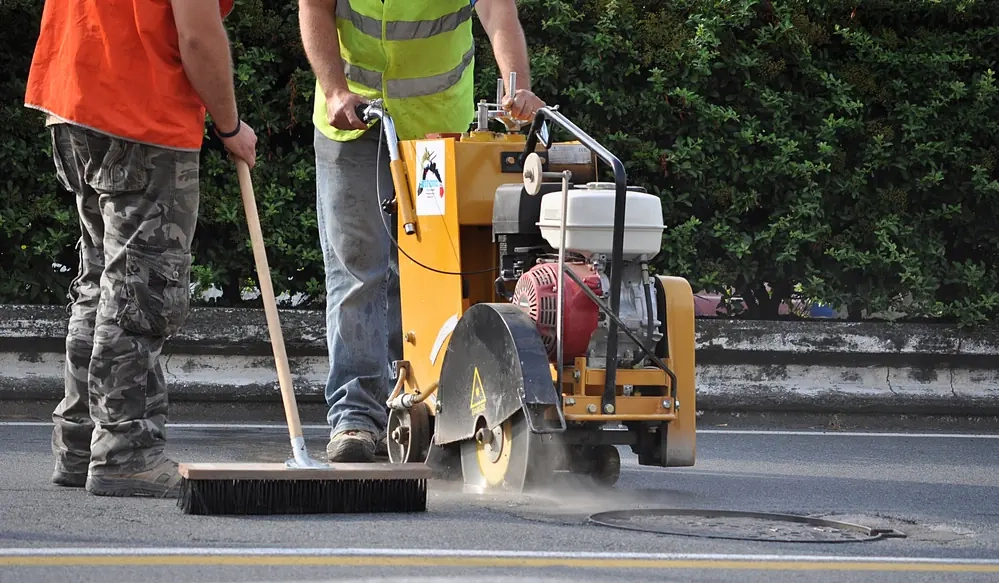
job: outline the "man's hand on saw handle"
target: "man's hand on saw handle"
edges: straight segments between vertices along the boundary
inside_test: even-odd
[[[345,89],[333,91],[328,97],[326,104],[328,120],[333,127],[342,130],[363,130],[368,128],[357,114],[358,106],[369,103],[369,99]],[[517,89],[512,99],[508,94],[504,99],[502,105],[512,118],[522,121],[531,121],[539,108],[543,107],[547,104],[528,89]]]
[[[329,123],[334,127],[341,130],[365,130],[368,126],[356,115],[357,105],[369,103],[367,99],[346,89],[334,91],[327,99],[326,106]]]
[[[517,89],[512,99],[508,94],[504,99],[502,105],[507,112],[515,119],[521,121],[532,121],[538,109],[545,106],[545,102],[529,90],[523,89]]]

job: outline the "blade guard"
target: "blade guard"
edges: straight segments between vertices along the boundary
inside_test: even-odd
[[[479,418],[484,418],[487,428],[494,428],[519,410],[524,409],[531,431],[535,433],[557,433],[565,430],[565,421],[561,409],[561,395],[556,391],[546,349],[534,322],[519,306],[506,303],[477,303],[465,311],[452,332],[444,357],[437,391],[438,401],[434,443],[442,445],[473,438]],[[559,421],[554,425],[544,417],[550,406],[555,408]]]

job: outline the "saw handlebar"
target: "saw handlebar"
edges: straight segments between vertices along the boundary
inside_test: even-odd
[[[376,118],[382,122],[382,130],[387,143],[390,160],[390,168],[393,185],[396,194],[395,198],[402,219],[404,230],[407,235],[413,235],[416,231],[416,222],[415,213],[404,164],[399,153],[398,138],[392,117],[384,111],[381,100],[376,100],[369,103],[362,103],[355,106],[354,112],[362,122],[367,123]]]
[[[530,127],[520,162],[524,164],[527,158],[536,148],[545,120],[549,119],[570,133],[585,146],[611,166],[614,175],[615,187],[615,196],[611,258],[610,265],[610,311],[615,317],[610,318],[606,348],[607,356],[604,391],[602,397],[602,410],[615,403],[617,362],[615,357],[618,347],[618,317],[620,312],[621,278],[625,224],[625,212],[627,192],[627,179],[625,170],[621,161],[593,138],[556,110],[557,106],[552,107],[546,106],[538,110]]]

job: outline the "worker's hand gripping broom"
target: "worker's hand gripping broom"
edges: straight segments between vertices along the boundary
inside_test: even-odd
[[[187,514],[288,514],[426,511],[427,480],[431,475],[430,467],[422,464],[324,464],[310,458],[306,448],[275,299],[248,164],[237,158],[236,165],[267,322],[274,355],[294,458],[283,463],[226,463],[180,464],[182,482],[178,505]]]

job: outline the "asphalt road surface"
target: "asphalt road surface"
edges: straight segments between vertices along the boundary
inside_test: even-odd
[[[695,468],[659,469],[640,467],[627,449],[622,451],[622,479],[612,491],[565,479],[547,492],[524,497],[466,495],[454,484],[431,482],[430,509],[424,514],[242,517],[199,517],[182,515],[173,500],[101,498],[51,484],[50,427],[44,424],[0,422],[0,583],[101,581],[182,582],[455,581],[725,581],[755,582],[792,581],[998,581],[999,572],[999,435],[821,433],[710,429],[700,434]],[[830,518],[900,532],[904,537],[838,544],[746,541],[657,534],[615,529],[587,522],[595,512],[642,508],[703,508],[776,512]],[[287,435],[281,427],[174,425],[170,429],[171,453],[181,461],[231,461],[268,459],[281,462],[288,455]],[[321,457],[327,434],[321,427],[307,430],[310,452]],[[717,526],[704,526],[702,532],[721,532]]]

